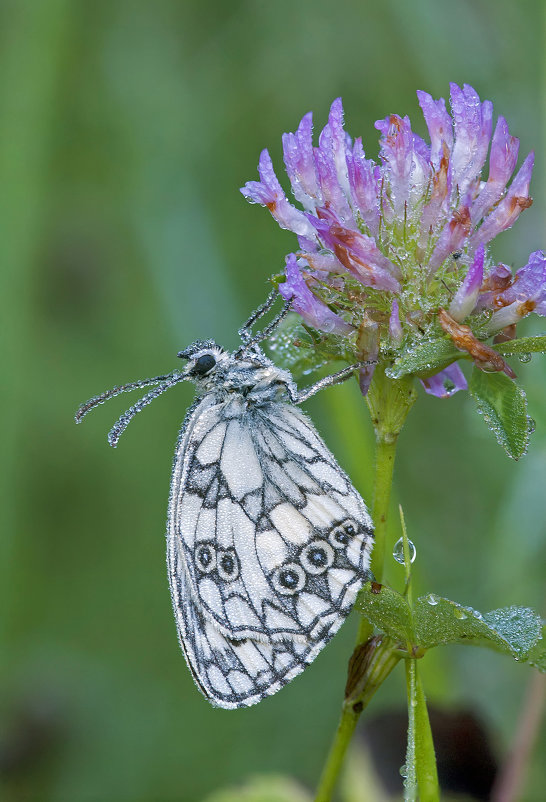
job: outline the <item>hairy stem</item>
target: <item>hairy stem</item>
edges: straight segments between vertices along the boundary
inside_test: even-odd
[[[372,516],[375,526],[375,539],[371,562],[371,571],[376,580],[380,582],[383,576],[386,542],[388,515],[397,442],[397,438],[386,440],[379,436],[376,441],[376,460],[374,484],[374,494]],[[357,644],[366,642],[372,636],[373,628],[366,619],[361,618],[357,640]]]

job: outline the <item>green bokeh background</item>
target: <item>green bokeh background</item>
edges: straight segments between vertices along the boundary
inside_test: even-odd
[[[494,246],[495,256],[519,268],[531,250],[545,246],[544,69],[545,30],[542,0],[440,0],[221,2],[170,0],[5,0],[0,11],[2,298],[3,409],[0,566],[0,727],[2,748],[22,751],[0,790],[6,800],[98,801],[201,800],[210,791],[258,772],[279,771],[314,784],[335,724],[356,622],[351,620],[309,669],[279,694],[246,711],[213,710],[195,689],[176,642],[164,565],[164,525],[173,445],[192,391],[181,385],[135,419],[116,452],[106,446],[106,431],[130,399],[113,400],[76,429],[72,416],[79,402],[109,386],[174,369],[176,351],[199,336],[235,346],[237,326],[267,293],[266,277],[280,270],[295,240],[275,225],[265,210],[247,205],[237,189],[255,174],[259,151],[267,145],[280,166],[280,138],[311,108],[321,128],[333,98],[343,95],[349,132],[363,136],[367,156],[378,153],[374,121],[393,111],[412,115],[418,132],[425,133],[414,92],[418,87],[445,97],[450,80],[470,83],[502,113],[521,142],[521,155],[537,148],[532,207]],[[445,403],[422,395],[402,435],[396,473],[396,500],[403,503],[410,535],[417,545],[416,593],[433,591],[483,610],[514,602],[544,609],[546,434],[545,361],[538,357],[519,367],[537,425],[529,454],[517,465],[504,456],[462,392]],[[488,726],[499,758],[506,756],[532,669],[480,650],[456,648],[429,654],[421,664],[429,699],[445,707],[472,707]],[[366,498],[371,498],[372,436],[356,385],[329,390],[306,405],[321,432]],[[403,671],[396,672],[373,703],[370,712],[404,704]],[[542,801],[546,776],[537,743],[523,799]],[[400,584],[402,569],[390,560],[388,579]]]

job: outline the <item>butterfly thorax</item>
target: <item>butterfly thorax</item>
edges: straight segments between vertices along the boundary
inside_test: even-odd
[[[277,367],[264,355],[256,352],[248,356],[241,356],[236,353],[221,352],[215,354],[216,363],[207,375],[191,377],[197,386],[199,393],[213,393],[221,401],[237,396],[242,396],[249,405],[258,405],[277,400],[288,398],[288,388],[293,382],[290,373]]]

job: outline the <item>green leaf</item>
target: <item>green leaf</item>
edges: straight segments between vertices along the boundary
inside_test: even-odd
[[[498,634],[510,646],[513,656],[517,659],[526,661],[529,657],[530,653],[539,643],[542,639],[543,631],[543,623],[541,617],[531,609],[526,607],[511,606],[504,608],[499,608],[483,615],[483,622]]]
[[[530,650],[526,658],[526,661],[543,673],[546,673],[546,627],[543,627],[541,637]]]
[[[416,660],[406,660],[406,672],[408,703],[408,732],[404,789],[404,802],[413,802],[418,799],[422,802],[438,802],[440,796],[434,747],[424,692]]]
[[[387,375],[391,378],[398,379],[405,375],[412,374],[425,378],[443,369],[456,360],[463,357],[462,352],[456,349],[451,340],[444,338],[439,338],[421,343],[407,351],[394,362],[386,371]]]
[[[493,345],[494,349],[503,355],[520,354],[524,354],[536,352],[546,353],[546,336],[532,336],[517,339]]]
[[[524,391],[512,380],[501,372],[487,373],[475,367],[472,372],[469,384],[469,390],[485,422],[494,433],[499,443],[511,458],[518,460],[526,451],[529,439],[528,421],[526,411],[526,397]]]
[[[358,596],[355,608],[375,626],[394,640],[410,644],[414,642],[414,636],[410,609],[404,597],[387,586],[374,582],[368,582],[363,587]]]
[[[538,664],[544,659],[543,652],[541,657],[542,620],[538,614],[529,608],[513,606],[492,611],[484,615],[471,608],[462,606],[450,600],[430,594],[418,599],[413,611],[416,642],[426,650],[442,643],[459,643],[487,647],[508,655],[519,661],[529,661],[533,659]]]
[[[426,650],[441,644],[457,643],[485,647],[498,651],[522,662],[528,662],[546,672],[546,641],[543,637],[543,623],[541,617],[530,608],[515,606],[497,609],[485,614],[433,594],[419,598],[411,610],[404,596],[385,585],[374,582],[367,582],[359,593],[355,608],[379,630],[404,647],[415,650]]]

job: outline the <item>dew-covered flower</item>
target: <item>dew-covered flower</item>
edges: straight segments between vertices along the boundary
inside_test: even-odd
[[[425,92],[417,93],[429,134],[429,143],[412,131],[409,118],[393,114],[375,123],[380,135],[379,163],[366,157],[360,137],[353,141],[345,131],[341,98],[333,101],[327,123],[314,147],[311,112],[304,116],[296,132],[283,135],[284,164],[297,206],[289,201],[277,178],[267,149],[259,157],[259,181],[249,181],[241,191],[249,201],[266,206],[281,227],[296,233],[299,247],[287,256],[285,275],[277,280],[279,289],[324,351],[342,352],[357,361],[376,360],[392,363],[420,343],[441,337],[451,341],[462,358],[470,359],[484,371],[503,371],[513,378],[513,370],[487,340],[494,336],[515,337],[515,324],[531,312],[546,316],[546,258],[541,250],[530,255],[528,263],[513,274],[506,265],[494,263],[486,248],[493,238],[514,224],[520,213],[531,205],[529,190],[534,154],[528,154],[515,174],[520,141],[510,135],[505,118],[499,117],[493,130],[492,102],[480,100],[473,87],[451,85],[451,114],[443,99],[435,100]],[[426,391],[443,398],[468,385],[456,361],[452,358],[431,376],[421,377]],[[361,390],[366,393],[374,368],[367,365],[361,372]]]

